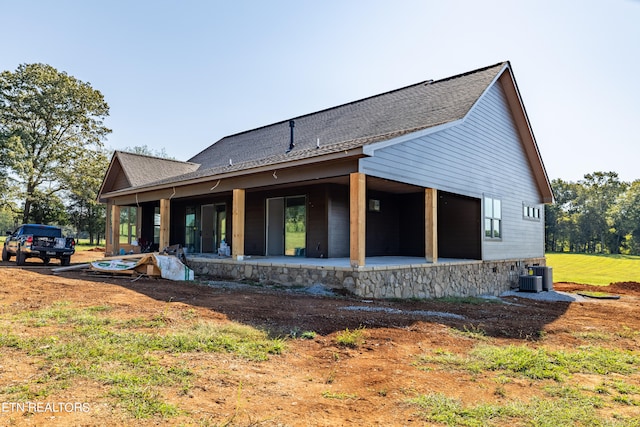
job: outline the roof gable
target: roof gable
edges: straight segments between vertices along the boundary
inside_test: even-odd
[[[487,85],[483,92],[464,115],[457,120],[450,121],[439,126],[434,126],[423,129],[417,134],[410,134],[386,140],[371,144],[364,149],[365,154],[372,155],[378,149],[401,143],[407,139],[414,138],[420,134],[428,134],[439,131],[445,128],[463,123],[470,115],[473,109],[477,107],[482,99],[495,84],[500,84],[505,94],[507,103],[528,160],[533,172],[535,181],[543,201],[549,203],[553,202],[553,195],[548,177],[518,88],[509,62],[505,62],[491,83]]]
[[[498,80],[502,85],[504,91],[515,123],[534,174],[534,177],[542,198],[545,203],[552,203],[554,200],[553,194],[546,170],[523,102],[514,76],[509,63],[508,62],[504,70],[499,76]]]
[[[192,163],[120,151],[115,151],[106,174],[99,194],[130,188],[140,187],[154,182],[179,176],[197,170],[199,165]]]

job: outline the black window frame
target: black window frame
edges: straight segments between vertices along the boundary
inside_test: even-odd
[[[541,222],[541,208],[529,203],[523,202],[523,206],[522,213],[524,219],[527,220]]]

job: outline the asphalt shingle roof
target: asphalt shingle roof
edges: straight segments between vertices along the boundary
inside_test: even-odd
[[[259,128],[224,137],[193,157],[188,162],[160,163],[155,158],[139,159],[119,154],[131,176],[132,187],[169,184],[262,166],[339,152],[462,119],[508,63],[503,62],[488,67],[436,81],[430,80],[346,104],[290,119],[295,121],[294,136],[295,148],[289,153],[290,133],[289,119]],[[316,146],[319,140],[320,149]]]
[[[344,148],[338,144],[361,145],[383,139],[388,135],[399,135],[462,119],[506,64],[500,63],[489,67],[437,81],[428,81],[314,113],[294,118],[295,148],[288,156],[295,155],[296,151],[310,150],[315,153],[318,139],[321,147],[333,146],[338,151]],[[289,147],[290,135],[289,119],[278,123],[223,138],[189,160],[191,162],[201,164],[201,170],[228,165],[230,159],[237,164],[282,157]]]
[[[200,165],[192,163],[174,160],[118,151],[116,155],[124,172],[128,179],[132,187],[136,187],[143,186],[170,177],[174,177],[186,174],[198,169]]]

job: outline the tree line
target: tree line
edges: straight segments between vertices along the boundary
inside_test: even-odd
[[[560,252],[565,251],[583,253],[640,254],[640,180],[629,182],[621,181],[616,172],[596,172],[584,175],[583,179],[576,182],[570,182],[555,178],[551,184],[556,203],[545,206],[545,249],[549,252]]]

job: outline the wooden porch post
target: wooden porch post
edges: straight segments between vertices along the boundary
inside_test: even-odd
[[[113,203],[111,200],[107,200],[106,207],[105,230],[105,257],[112,253],[113,241],[112,215]]]
[[[119,239],[120,241],[120,206],[112,204],[111,211],[111,232],[110,236],[111,242],[111,254],[116,256],[119,252],[120,248]]]
[[[361,267],[365,266],[366,247],[366,175],[362,173],[350,173],[350,265],[353,267]]]
[[[245,224],[245,189],[233,189],[232,214],[232,258],[238,260],[242,260],[244,256]]]
[[[159,250],[161,251],[170,245],[170,237],[169,233],[170,229],[170,199],[160,199],[160,211]]]
[[[425,188],[425,257],[427,262],[437,263],[438,259],[438,247],[437,224],[437,190],[432,188]]]

